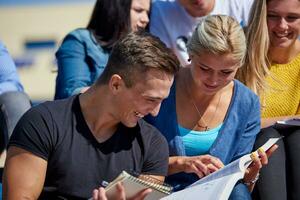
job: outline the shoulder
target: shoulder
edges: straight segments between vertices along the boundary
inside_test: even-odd
[[[97,46],[97,42],[94,39],[91,32],[90,31],[86,29],[81,28],[72,31],[66,35],[62,42],[61,46],[59,50],[60,50],[65,47],[66,49],[66,50],[70,51],[70,49],[75,48],[77,47],[75,46],[81,45],[86,47],[93,46]]]
[[[176,8],[178,4],[176,1],[177,0],[153,0],[152,3],[152,9],[153,7],[156,8],[160,8],[169,9]]]
[[[66,107],[62,105],[61,101],[66,101],[65,99],[63,100],[47,101],[39,104],[35,106],[34,106],[27,111],[25,117],[27,114],[27,117],[35,116],[39,115],[44,116],[50,116],[52,112],[53,113],[54,113],[58,110],[62,111],[61,110]],[[62,106],[59,106],[60,105]]]
[[[26,124],[31,123],[33,126],[37,124],[41,124],[39,123],[43,121],[46,123],[48,123],[51,121],[51,117],[49,111],[44,105],[46,103],[43,103],[36,106],[34,106],[27,111],[20,119],[18,123],[18,124],[22,124],[21,126],[25,125],[26,127]]]
[[[139,124],[141,135],[144,141],[149,142],[150,142],[150,144],[154,141],[158,141],[159,143],[163,143],[167,144],[165,138],[156,127],[155,127],[149,123],[142,119],[143,120],[139,120],[138,124]]]
[[[47,160],[60,141],[62,141],[65,131],[61,131],[66,125],[66,120],[63,113],[68,113],[65,108],[59,107],[54,106],[55,102],[45,102],[33,107],[24,114],[18,122],[10,139],[9,146],[16,146],[32,153],[46,160]]]
[[[243,93],[241,94],[249,96],[253,98],[258,98],[256,94],[250,89],[238,80],[235,79],[234,82],[234,86],[238,92]]]
[[[151,8],[154,13],[159,13],[163,15],[164,16],[171,16],[175,14],[182,9],[181,7],[176,0],[153,0],[152,3]]]
[[[224,1],[220,1],[220,5],[221,4],[226,7],[231,7],[232,9],[247,8],[250,12],[251,8],[251,4],[252,5],[254,0],[222,0]]]
[[[93,35],[90,30],[84,29],[76,29],[68,34],[63,40],[61,45],[55,55],[59,58],[64,55],[67,54],[72,54],[72,56],[74,52],[79,53],[80,53],[80,55],[88,56],[94,59],[96,63],[100,62],[100,64],[104,58],[104,62],[106,65],[106,61],[108,58],[109,52],[105,50],[101,47],[93,36]]]
[[[166,139],[164,135],[155,127],[142,119],[143,120],[139,120],[140,132],[143,145],[145,152],[145,154],[148,158],[148,156],[152,157],[155,153],[152,151],[158,151],[160,152],[156,152],[162,156],[161,158],[165,156],[168,157],[168,144]]]
[[[249,14],[253,3],[253,0],[224,0],[222,1],[217,1],[215,7],[213,11],[213,14],[223,14],[228,15],[233,17],[240,23],[247,23]]]
[[[254,108],[258,108],[258,110],[260,106],[259,97],[252,91],[246,86],[244,84],[237,80],[234,80],[234,102],[238,104],[239,106],[243,106],[245,110],[247,108],[249,109]],[[254,106],[256,107],[251,107]]]
[[[78,28],[80,29],[76,29],[67,34],[65,38],[73,37],[78,39],[79,40],[83,41],[88,40],[92,40],[91,33],[89,30],[82,28]]]
[[[50,110],[54,110],[62,108],[66,108],[69,104],[73,104],[73,103],[78,96],[71,96],[71,97],[59,100],[49,101],[47,101],[39,105],[41,107],[43,107]]]
[[[26,139],[23,137],[29,137],[24,141],[28,141],[30,143],[27,139],[33,137],[38,140],[37,143],[40,143],[39,138],[47,142],[51,141],[55,138],[61,133],[64,134],[65,132],[64,130],[70,125],[70,121],[72,121],[74,115],[72,114],[76,112],[74,108],[73,102],[74,96],[67,99],[51,101],[42,103],[36,106],[34,106],[30,109],[22,116],[17,125],[14,131],[16,138]]]
[[[56,120],[60,120],[57,117],[61,115],[65,115],[65,114],[67,111],[72,109],[74,101],[76,96],[72,96],[72,97],[65,99],[60,100],[50,101],[45,102],[33,107],[29,110],[27,115],[28,115],[29,118],[33,116],[37,117],[38,116],[45,118],[52,118]],[[48,122],[50,121],[45,121]]]
[[[155,136],[156,135],[160,135],[160,133],[154,126],[147,122],[143,119],[142,119],[138,121],[138,123],[140,130],[142,134],[142,136],[146,135],[145,136],[150,138],[151,137]]]

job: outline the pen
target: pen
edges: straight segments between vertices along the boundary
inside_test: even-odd
[[[107,187],[109,183],[108,182],[103,180],[100,184],[100,187],[104,187],[103,188]],[[93,197],[92,197],[87,200],[93,200]]]
[[[102,181],[100,185],[102,186],[100,187],[104,187],[104,188],[108,186],[109,183],[106,181]]]

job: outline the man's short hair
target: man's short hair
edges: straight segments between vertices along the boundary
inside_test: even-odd
[[[175,74],[179,69],[180,65],[178,60],[174,53],[158,38],[144,31],[140,30],[141,31],[130,33],[123,38],[117,42],[113,48],[107,64],[103,72],[97,81],[97,85],[107,84],[113,74],[117,74],[121,76],[125,83],[127,87],[131,87],[134,83],[137,78],[141,76],[146,72],[151,69],[157,69],[163,72],[171,74]]]

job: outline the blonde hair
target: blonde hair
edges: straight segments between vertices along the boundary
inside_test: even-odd
[[[246,41],[244,33],[242,28],[238,22],[233,18],[229,16],[221,15],[210,15],[201,20],[188,43],[187,47],[189,55],[197,55],[203,52],[208,52],[217,55],[222,55],[230,53],[237,62],[239,62],[240,66],[244,63],[246,52]]]
[[[251,89],[254,92],[260,96],[267,87],[267,83],[265,82],[265,78],[269,75],[269,71],[270,63],[268,57],[269,43],[269,37],[267,25],[267,0],[255,0],[250,13],[248,26],[246,30],[247,45],[248,49],[244,65],[239,70],[236,76],[237,80],[238,79]]]

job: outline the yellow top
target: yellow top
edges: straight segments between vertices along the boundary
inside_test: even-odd
[[[290,62],[286,64],[276,64],[271,66],[270,71],[270,76],[266,79],[269,85],[269,88],[262,97],[261,100],[264,99],[264,105],[262,111],[262,118],[274,117],[292,115],[300,114],[300,54]]]

